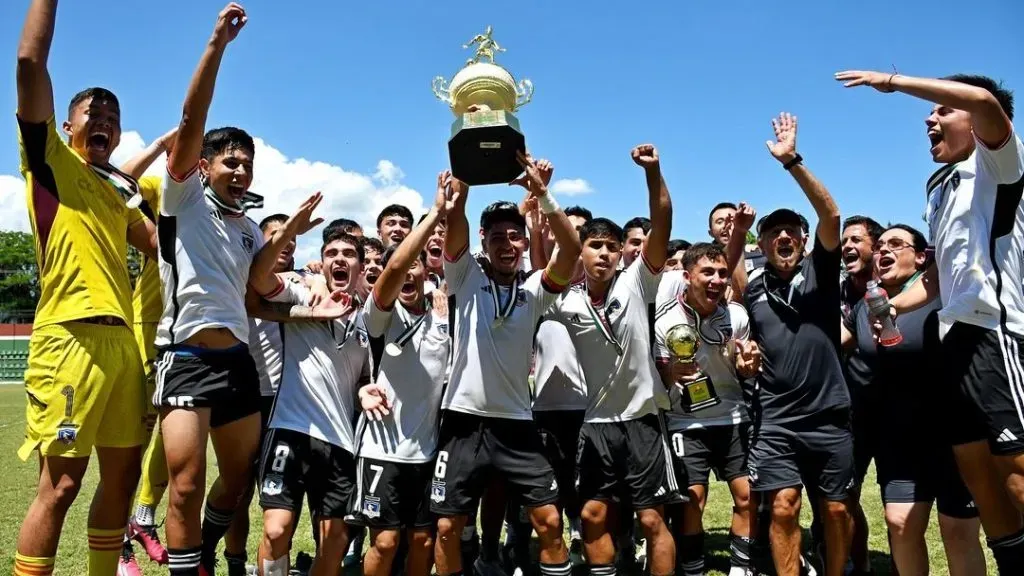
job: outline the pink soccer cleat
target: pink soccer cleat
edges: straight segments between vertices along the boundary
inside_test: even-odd
[[[144,549],[151,560],[161,565],[166,565],[168,561],[168,553],[159,540],[155,526],[142,526],[132,519],[129,524],[129,537],[143,545]]]
[[[131,544],[127,540],[124,544],[121,555],[118,562],[116,576],[142,576],[142,572],[135,558]]]

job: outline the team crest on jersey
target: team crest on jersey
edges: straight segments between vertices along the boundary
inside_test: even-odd
[[[610,323],[614,322],[617,317],[624,309],[621,302],[617,298],[613,298],[608,304],[605,310],[605,314],[608,321]]]
[[[439,503],[444,502],[446,497],[446,486],[444,481],[436,480],[432,480],[431,494],[430,497],[431,501]]]
[[[252,234],[243,231],[242,238],[242,244],[246,251],[251,253],[253,250],[254,242],[254,238]]]
[[[268,474],[263,480],[261,489],[262,493],[268,496],[275,496],[281,494],[283,487],[283,479],[280,475],[274,474]]]
[[[77,430],[78,426],[72,423],[64,422],[59,425],[56,434],[56,439],[64,445],[71,445],[77,440]]]
[[[521,288],[517,290],[516,299],[516,306],[519,307],[526,305],[527,302],[526,291]]]
[[[377,518],[380,516],[380,498],[371,496],[364,496],[361,511],[363,515],[370,519]]]
[[[361,348],[367,348],[369,343],[368,336],[366,331],[362,329],[358,329],[356,333],[357,340]]]
[[[447,336],[449,331],[449,327],[447,323],[441,323],[436,325],[438,332],[443,335]]]

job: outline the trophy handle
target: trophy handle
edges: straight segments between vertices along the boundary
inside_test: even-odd
[[[516,92],[517,99],[513,110],[517,110],[531,101],[534,91],[534,87],[533,82],[527,79],[524,79],[519,82]]]
[[[432,88],[434,95],[440,100],[452,107],[454,104],[449,92],[448,82],[443,76],[438,76],[433,79]]]

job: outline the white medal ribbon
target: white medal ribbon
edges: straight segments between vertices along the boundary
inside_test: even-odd
[[[619,357],[624,354],[623,348],[615,336],[611,325],[605,313],[607,305],[611,298],[615,284],[618,278],[618,272],[609,286],[605,296],[605,302],[599,311],[593,304],[588,291],[585,291],[584,296],[585,302],[592,319],[608,343],[612,344]]]
[[[515,308],[520,281],[520,275],[517,273],[510,288],[508,298],[504,304],[505,305],[501,305],[499,288],[493,279],[489,279],[492,299],[495,311],[495,316],[493,322],[495,326],[501,326],[508,317],[510,317]]]

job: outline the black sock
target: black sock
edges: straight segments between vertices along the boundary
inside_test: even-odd
[[[205,508],[201,526],[202,540],[202,563],[209,569],[214,565],[216,558],[216,550],[219,543],[226,533],[229,527],[234,514],[234,510],[225,510],[214,508],[208,501]]]
[[[730,562],[731,566],[743,568],[751,568],[751,557],[752,539],[740,536],[730,533]]]
[[[177,549],[167,548],[169,573],[173,576],[198,576],[201,557],[202,552],[200,547],[186,549]]]
[[[480,558],[485,561],[495,561],[499,560],[498,550],[499,548],[499,540],[491,535],[481,536]]]
[[[589,574],[592,576],[616,576],[616,568],[614,564],[606,564],[602,565],[589,565]]]
[[[247,555],[244,551],[238,555],[230,554],[226,552],[224,554],[228,570],[228,576],[246,576],[246,571]]]
[[[705,566],[704,555],[704,540],[705,536],[702,531],[701,533],[692,535],[684,535],[680,538],[679,545],[677,552],[677,564],[683,575],[688,576],[703,576]]]
[[[995,539],[987,539],[987,545],[991,550],[1001,576],[1024,574],[1024,529],[1013,534]]]

